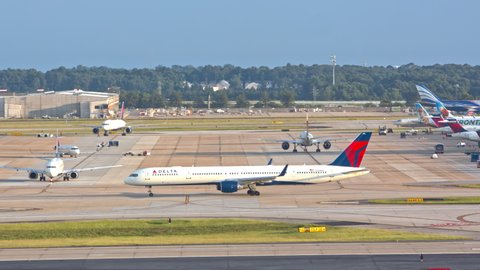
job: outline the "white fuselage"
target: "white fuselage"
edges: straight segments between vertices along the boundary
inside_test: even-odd
[[[452,139],[453,138],[456,138],[473,141],[478,142],[480,142],[480,137],[476,131],[467,131],[465,132],[455,133],[451,134]]]
[[[60,145],[58,148],[58,153],[62,155],[77,156],[80,154],[80,151],[79,147],[72,145]]]
[[[53,158],[47,162],[45,166],[46,166],[44,171],[45,175],[49,177],[50,178],[54,178],[63,174],[64,168],[64,163],[62,159],[58,158]]]
[[[394,121],[394,124],[398,126],[405,127],[420,127],[425,126],[425,122],[418,118],[404,118],[406,119],[401,119]]]
[[[304,131],[300,133],[299,138],[299,144],[303,146],[312,146],[315,142],[314,143],[314,138],[312,134],[307,131]]]
[[[228,166],[206,167],[159,167],[138,169],[128,176],[124,181],[125,184],[139,186],[178,185],[188,185],[211,184],[217,183],[226,180],[243,180],[251,178],[267,177],[270,176],[274,177],[280,174],[285,166]],[[289,165],[285,175],[275,179],[270,183],[299,183],[303,184],[327,182],[339,180],[368,173],[370,172],[362,167],[349,167],[325,165]]]
[[[124,120],[118,119],[110,119],[108,120],[104,120],[106,121],[102,122],[102,128],[106,131],[112,131],[126,128],[126,123]]]

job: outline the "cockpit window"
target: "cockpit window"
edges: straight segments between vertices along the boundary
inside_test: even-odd
[[[56,168],[56,166],[47,166],[47,168]]]
[[[128,177],[138,177],[138,174],[137,173],[133,173]]]
[[[70,149],[74,150],[78,150],[80,148],[76,147],[73,147]]]

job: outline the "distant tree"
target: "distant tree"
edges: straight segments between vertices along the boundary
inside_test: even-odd
[[[193,103],[193,107],[196,108],[204,108],[208,107],[206,105],[205,99],[202,96],[198,95],[197,95],[194,100]]]
[[[242,93],[238,95],[236,99],[236,107],[239,108],[246,108],[251,105],[250,104],[247,99],[246,100],[245,94]]]
[[[216,92],[215,92],[213,96],[213,106],[217,108],[224,108],[228,107],[228,103],[229,101],[228,96],[226,90],[221,90]]]
[[[173,107],[181,107],[183,102],[183,99],[181,93],[180,93],[176,91],[173,91],[169,98],[169,105]]]
[[[295,99],[295,94],[293,91],[289,90],[285,90],[281,92],[280,97],[280,101],[284,107],[289,107],[294,105]]]

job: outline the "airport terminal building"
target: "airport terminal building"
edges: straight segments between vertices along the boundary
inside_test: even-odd
[[[0,117],[5,118],[48,118],[52,117],[65,118],[70,118],[74,117],[83,118],[106,118],[115,115],[118,110],[119,100],[119,95],[116,93],[109,93],[85,91],[78,89],[64,91],[42,91],[32,94],[13,96],[0,96]]]

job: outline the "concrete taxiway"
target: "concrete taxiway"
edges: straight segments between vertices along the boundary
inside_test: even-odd
[[[123,179],[135,169],[152,166],[264,165],[272,157],[275,164],[325,164],[330,162],[355,138],[359,131],[326,129],[321,131],[311,130],[316,135],[348,139],[332,143],[332,149],[316,153],[314,147],[309,148],[309,153],[302,152],[294,153],[282,150],[279,143],[271,143],[265,139],[279,139],[297,136],[297,132],[263,131],[240,131],[166,132],[155,134],[133,134],[125,136],[83,136],[62,138],[62,143],[78,145],[84,152],[92,152],[76,158],[65,158],[65,168],[79,168],[121,164],[121,168],[81,173],[79,179],[49,183],[29,180],[25,173],[1,169],[0,184],[0,222],[137,218],[239,217],[305,221],[344,226],[368,226],[460,235],[480,240],[480,212],[477,205],[376,205],[364,203],[367,199],[384,198],[465,196],[480,196],[480,189],[457,188],[454,183],[473,182],[480,180],[480,171],[459,148],[455,148],[456,141],[444,139],[441,135],[420,135],[401,139],[397,133],[384,136],[373,135],[362,165],[372,170],[370,174],[336,183],[289,186],[267,186],[258,188],[262,195],[258,197],[247,196],[245,190],[232,194],[220,194],[214,186],[153,187],[154,197],[148,197],[145,188],[123,185]],[[52,138],[19,137],[0,137],[0,165],[41,168],[45,160],[39,159],[40,153],[51,151],[55,142]],[[445,143],[447,152],[438,159],[429,159],[436,143]],[[97,152],[96,144],[109,139],[119,140],[119,147],[105,147]],[[127,152],[140,153],[146,150],[151,151],[151,156],[123,156]]]

